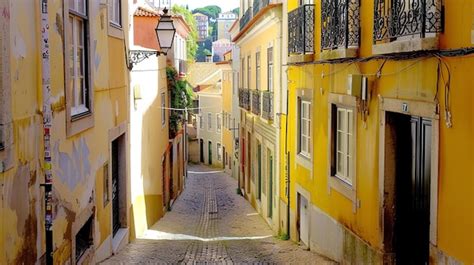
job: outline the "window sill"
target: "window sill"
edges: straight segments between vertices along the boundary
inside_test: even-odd
[[[391,42],[375,44],[372,47],[372,53],[375,55],[399,53],[418,51],[433,50],[437,50],[439,47],[439,39],[436,35],[432,37],[420,38],[421,37],[405,38]]]
[[[330,193],[332,189],[336,191],[348,199],[355,204],[357,199],[356,198],[356,192],[353,185],[350,185],[336,176],[331,176],[330,174],[328,182],[329,186],[329,191]]]
[[[124,35],[123,28],[111,22],[109,22],[108,25],[108,34],[111,38],[112,37],[120,39],[124,39]]]
[[[325,50],[321,52],[320,56],[320,60],[332,60],[350,58],[354,58],[358,56],[358,52],[359,48],[357,47],[352,47],[348,48],[340,48],[332,50]]]
[[[312,168],[312,163],[311,158],[308,157],[303,155],[300,153],[298,153],[295,158],[295,160],[296,164],[297,164],[307,169],[307,170],[311,170]]]
[[[288,64],[302,63],[306,63],[314,61],[314,54],[300,54],[296,55],[297,54],[293,55],[289,55],[288,60]]]
[[[94,117],[92,113],[79,117],[74,117],[68,118],[67,127],[67,137],[71,137],[75,135],[85,131],[93,127],[94,125]]]

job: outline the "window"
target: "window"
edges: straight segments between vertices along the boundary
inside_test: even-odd
[[[208,126],[208,130],[211,131],[212,129],[212,113],[208,113],[208,122],[207,120]]]
[[[217,143],[217,157],[218,161],[222,161],[222,151],[221,144],[219,143]]]
[[[105,207],[108,203],[110,199],[109,196],[109,167],[108,163],[106,163],[103,168],[103,206]]]
[[[203,119],[203,118],[200,114],[199,119],[199,123],[200,129],[203,129],[204,128]]]
[[[261,71],[260,67],[261,69],[260,60],[260,52],[257,52],[256,55],[256,90],[260,90],[260,74]]]
[[[311,156],[311,146],[310,148],[311,142],[311,102],[299,99],[299,115],[298,119],[299,123],[299,146],[298,144],[299,149],[298,152],[305,157],[310,158]]]
[[[71,103],[70,101],[72,119],[81,116],[90,112],[90,93],[88,76],[89,68],[89,54],[87,42],[88,30],[88,24],[87,1],[83,0],[70,0],[68,23],[67,22],[68,40],[68,70],[69,68],[68,88],[71,94]]]
[[[109,0],[109,20],[111,24],[115,26],[122,27],[121,14],[121,0]]]
[[[89,248],[93,247],[93,226],[94,221],[93,216],[91,216],[82,227],[76,235],[75,238],[75,258],[76,262],[80,261],[81,257],[89,250]]]
[[[166,96],[164,91],[161,95],[161,114],[162,126],[165,126],[166,122]]]
[[[268,73],[267,77],[268,91],[273,91],[273,47],[269,47],[267,51],[267,65]]]
[[[353,132],[354,128],[353,123],[353,110],[351,109],[340,107],[336,107],[336,128],[334,137],[336,142],[336,148],[335,159],[336,169],[335,176],[339,178],[348,184],[352,185],[352,178],[353,174],[352,170],[353,156],[353,147],[354,143],[353,137],[354,133]]]
[[[221,125],[222,121],[221,118],[221,114],[216,114],[216,128],[217,132],[221,132]]]
[[[248,56],[247,61],[247,86],[246,88],[250,89],[251,77],[251,58],[252,57]]]

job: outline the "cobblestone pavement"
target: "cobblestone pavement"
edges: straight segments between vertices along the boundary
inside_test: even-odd
[[[102,264],[334,264],[328,260],[312,252],[307,251],[290,241],[282,241],[272,235],[272,231],[264,220],[256,212],[245,199],[236,194],[237,181],[225,174],[201,165],[193,165],[189,167],[189,172],[185,190],[172,206],[172,211],[168,213],[154,225],[140,238],[125,247],[119,254],[108,259]]]

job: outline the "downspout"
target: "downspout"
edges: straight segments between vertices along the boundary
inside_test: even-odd
[[[288,235],[287,236],[289,240],[290,236],[290,196],[291,191],[290,184],[290,154],[288,151],[288,128],[289,100],[289,91],[287,87],[286,111],[286,117],[285,124],[286,122],[285,133],[285,152],[287,159],[287,181],[286,179],[287,185],[287,231]]]
[[[41,0],[41,47],[42,69],[43,114],[44,165],[43,166],[45,183],[40,185],[45,187],[45,195],[44,199],[45,203],[45,216],[46,264],[51,265],[53,264],[53,233],[52,228],[53,224],[52,205],[52,181],[51,146],[50,141],[51,137],[52,117],[52,113],[50,101],[51,99],[50,74],[50,54],[49,39],[48,6],[48,0]]]

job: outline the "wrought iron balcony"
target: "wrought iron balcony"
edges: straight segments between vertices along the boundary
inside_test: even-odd
[[[375,0],[374,7],[374,43],[378,41],[393,40],[400,37],[409,36],[418,36],[423,38],[430,33],[439,33],[443,31],[444,17],[444,10],[439,0]]]
[[[268,91],[264,91],[263,93],[262,91],[262,117],[267,120],[273,120],[273,92]]]
[[[321,39],[322,45],[322,50],[330,50],[332,49],[353,47],[359,45],[360,37],[360,7],[359,0],[322,0],[322,13],[321,11],[322,27]]]
[[[256,90],[252,90],[252,106],[251,111],[256,115],[260,115],[260,108],[261,104],[260,99],[260,91]]]
[[[303,54],[314,53],[314,23],[315,25],[314,16],[314,4],[308,5],[303,5],[292,11],[288,15],[288,25],[289,37],[288,44],[289,54]]]
[[[248,23],[251,19],[253,14],[252,7],[249,7],[244,14],[240,20],[240,30],[242,30]]]
[[[256,16],[261,9],[267,6],[270,2],[270,0],[254,0],[253,3],[253,16]]]
[[[239,89],[239,107],[240,107],[248,111],[250,110],[250,93],[249,89]]]

